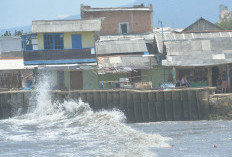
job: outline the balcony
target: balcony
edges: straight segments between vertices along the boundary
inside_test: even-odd
[[[47,65],[58,64],[62,64],[89,63],[95,63],[97,62],[96,55],[93,48],[88,48],[84,49],[72,49],[52,50],[33,50],[25,51],[23,52],[24,62],[25,65]]]

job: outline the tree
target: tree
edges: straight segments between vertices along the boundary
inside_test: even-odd
[[[232,19],[228,19],[230,20],[225,20],[219,23],[217,23],[215,24],[222,28],[226,30],[232,30]]]
[[[11,32],[10,31],[6,31],[2,36],[11,36]]]
[[[20,31],[15,30],[15,36],[21,36],[23,34],[23,30],[18,30]]]

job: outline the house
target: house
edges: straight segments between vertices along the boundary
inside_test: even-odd
[[[128,38],[130,39],[123,38],[119,38],[116,40],[98,40],[96,43],[96,50],[98,61],[98,66],[99,80],[105,82],[104,87],[109,87],[109,83],[114,82],[118,82],[122,78],[129,78],[130,82],[133,84],[141,82],[151,82],[153,87],[159,87],[164,82],[164,78],[168,71],[165,72],[164,68],[159,65],[157,60],[154,56],[154,54],[149,54],[146,45],[145,40],[140,38]]]
[[[41,68],[51,70],[55,79],[55,83],[54,88],[59,89],[66,89],[70,90],[81,89],[89,89],[98,87],[98,83],[93,80],[96,76],[93,70],[97,65],[97,60],[95,50],[95,41],[99,38],[99,34],[101,27],[101,19],[93,19],[89,20],[48,20],[32,21],[32,34],[22,35],[24,52],[23,51],[24,63],[26,65],[37,65]]]
[[[144,82],[153,82],[153,87],[158,87],[163,82],[164,70],[157,64],[159,63],[154,56],[153,47],[152,47],[154,38],[153,27],[153,10],[152,5],[147,7],[143,4],[135,5],[132,7],[101,8],[93,8],[90,6],[81,5],[81,15],[82,19],[102,18],[102,28],[100,32],[100,39],[96,43],[96,53],[98,60],[98,67],[99,81],[105,82],[104,87],[109,87],[110,83],[118,82],[122,78],[129,78],[131,83]]]
[[[22,50],[22,41],[21,37],[12,36],[8,36],[6,37],[0,37],[0,91],[5,90],[16,89],[20,89],[24,87],[27,87],[29,82],[27,81],[31,81],[33,80],[27,76],[32,76],[32,71],[33,67],[29,66],[25,67],[23,63]]]
[[[120,37],[131,38],[144,38],[148,48],[149,53],[150,52],[154,37],[153,30],[153,10],[152,5],[151,3],[149,7],[147,7],[143,4],[139,5],[135,5],[132,7],[126,7],[104,8],[93,8],[90,6],[86,6],[82,4],[81,7],[81,18],[84,19],[88,19],[101,18],[102,20],[102,28],[100,32],[101,40],[105,40],[110,38],[112,39],[116,39]]]
[[[149,7],[145,7],[144,4],[140,4],[142,5],[136,5],[132,7],[128,7],[108,8],[92,8],[91,6],[87,6],[81,5],[81,18],[84,19],[101,18],[103,19],[102,26],[101,35],[111,35],[130,34],[147,33],[151,33],[153,29],[153,14],[152,3]]]
[[[231,68],[232,58],[232,45],[230,44],[232,41],[232,31],[223,30],[219,27],[215,26],[211,23],[201,18],[199,20],[185,29],[180,33],[173,32],[167,33],[158,33],[154,36],[160,53],[165,53],[167,58],[162,61],[162,65],[169,67],[172,72],[173,76],[173,81],[181,80],[184,74],[188,74],[190,78],[192,87],[205,86],[219,86],[220,73],[221,75],[223,70],[228,72],[228,77],[230,77],[229,72]]]

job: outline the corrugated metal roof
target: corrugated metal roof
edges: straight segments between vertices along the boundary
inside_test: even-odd
[[[124,38],[124,40],[128,39],[126,40],[133,39],[140,39],[138,38],[144,39],[146,43],[153,43],[154,37],[155,34],[153,33],[147,33],[143,34],[132,34],[118,35],[102,36],[100,36],[100,40],[102,41],[109,40],[123,40]]]
[[[147,49],[145,41],[141,39],[131,39],[127,40],[113,40],[97,41],[95,45],[96,47],[96,54],[115,54],[130,53],[147,52]]]
[[[32,33],[46,33],[63,32],[70,32],[89,31],[100,31],[101,27],[101,19],[94,19],[90,20],[47,20],[33,21],[32,24]]]
[[[224,29],[216,25],[205,19],[201,17],[200,19],[199,19],[195,22],[183,30],[182,32],[186,32],[199,31],[204,31],[209,30],[207,31],[220,30],[224,30]]]
[[[203,38],[183,40],[173,40],[165,41],[166,48],[167,52],[167,59],[162,62],[162,65],[167,66],[209,66],[223,64],[232,63],[232,38],[230,37],[218,37],[214,38]]]
[[[98,57],[98,64],[99,68],[105,68],[122,67],[128,67],[136,69],[146,69],[151,67],[157,65],[157,63],[154,57],[155,56],[131,55],[120,55],[116,56],[110,56]]]
[[[197,33],[173,33],[175,32],[169,33],[163,33],[163,36],[162,33],[155,33],[155,39],[157,43],[158,49],[160,53],[163,53],[163,40],[166,43],[168,41],[188,40],[201,39],[221,38],[228,37],[232,37],[232,32],[226,32],[222,31],[224,32],[215,32]]]

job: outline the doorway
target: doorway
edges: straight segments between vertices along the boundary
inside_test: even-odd
[[[215,67],[212,67],[212,84],[215,88],[217,86],[219,82],[218,83],[219,77],[219,69],[216,65]]]

